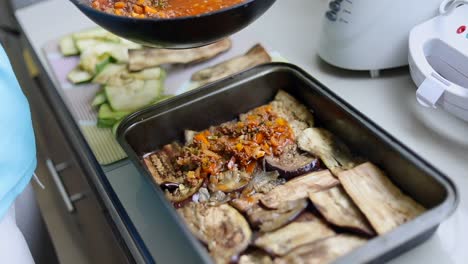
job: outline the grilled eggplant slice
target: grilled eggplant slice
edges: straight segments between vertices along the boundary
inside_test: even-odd
[[[356,165],[347,147],[340,142],[329,132],[323,129],[317,128],[308,128],[298,137],[298,144],[299,148],[320,158],[329,170],[330,170],[335,174],[342,170],[352,169]]]
[[[278,186],[282,185],[286,182],[284,178],[279,178],[280,174],[276,171],[272,171],[268,172],[262,170],[258,170],[254,172],[253,179],[249,183],[243,190],[240,196],[232,201],[231,204],[237,209],[243,213],[245,213],[250,209],[257,204],[259,200],[264,194],[269,192]]]
[[[330,263],[342,256],[363,245],[367,240],[356,236],[345,234],[341,234],[335,236],[323,239],[300,247],[292,251],[282,258],[275,259],[275,264],[294,264],[298,263],[317,264],[323,264]]]
[[[242,255],[239,260],[238,264],[273,264],[273,260],[272,259],[269,255],[264,252],[259,250],[255,250],[255,251]]]
[[[367,218],[372,226],[379,235],[387,233],[398,226],[416,217],[425,212],[425,208],[406,195],[401,192],[380,169],[371,163],[367,162],[349,170],[338,173],[338,177],[346,191],[359,208]]]
[[[244,187],[249,183],[252,177],[251,174],[244,171],[235,169],[236,170],[228,170],[212,176],[210,178],[216,177],[216,184],[212,183],[209,184],[209,189],[213,192],[218,191],[227,192],[231,192],[242,189]]]
[[[308,109],[302,104],[293,97],[281,89],[277,94],[275,98],[270,104],[272,106],[272,110],[287,121],[291,127],[293,131],[296,138],[299,137],[304,130],[314,125],[314,118],[312,112]]]
[[[307,200],[305,199],[283,202],[279,205],[277,209],[270,209],[262,207],[259,203],[259,201],[264,195],[264,193],[268,193],[276,187],[285,183],[284,179],[280,178],[278,179],[279,174],[276,172],[271,172],[257,171],[255,177],[243,191],[240,197],[231,201],[231,205],[247,216],[250,223],[253,227],[260,227],[260,230],[265,232],[274,230],[283,226],[296,218],[307,206]]]
[[[254,193],[256,194],[242,196],[231,201],[230,204],[235,208],[242,213],[245,213],[252,208],[257,205],[259,201],[264,195],[260,193]]]
[[[208,60],[230,49],[232,45],[231,39],[225,39],[216,43],[202,47],[191,49],[182,50],[162,49],[155,49],[133,50],[129,50],[129,71],[136,71],[166,64],[186,64],[200,62]]]
[[[171,201],[175,203],[179,203],[185,201],[191,197],[196,193],[197,193],[203,184],[203,180],[200,179],[195,185],[191,184],[178,184],[176,189],[175,190],[165,189],[165,194],[167,198]],[[168,183],[166,183],[161,186],[167,186]]]
[[[164,183],[184,183],[184,178],[182,174],[177,172],[175,166],[175,160],[177,156],[181,153],[182,149],[181,145],[178,143],[173,143],[164,146],[161,150],[154,153],[145,157],[144,161],[155,182],[160,185]]]
[[[278,171],[283,178],[290,179],[309,172],[320,170],[321,168],[319,159],[316,158],[306,153],[300,153],[297,148],[296,144],[290,144],[286,149],[281,155],[277,157],[273,156],[269,156],[265,157],[266,169],[269,171]]]
[[[187,177],[182,172],[176,170],[175,165],[176,158],[182,150],[182,146],[177,142],[164,146],[161,150],[146,157],[144,159],[146,166],[152,176],[154,182],[161,186],[161,187],[165,192],[167,198],[173,202],[181,202],[189,198],[199,190],[203,183],[202,179],[194,183],[187,183]]]
[[[266,50],[259,44],[257,44],[252,48],[243,56],[236,57],[211,67],[200,71],[193,74],[191,80],[199,86],[227,77],[231,75],[256,66],[262,64],[266,63],[271,61],[271,58]]]
[[[308,194],[310,199],[317,209],[324,217],[327,221],[336,226],[353,230],[366,235],[371,236],[375,235],[375,233],[365,217],[346,193],[341,186],[337,186],[328,190]]]
[[[268,252],[277,256],[283,256],[292,250],[300,246],[325,238],[330,237],[335,235],[335,232],[326,225],[323,221],[316,217],[311,220],[298,222],[294,222],[276,231],[264,234],[255,240],[254,244]]]
[[[235,209],[227,204],[223,204],[218,206],[209,206],[205,204],[191,203],[177,210],[183,217],[191,230],[196,237],[206,244],[209,251],[216,263],[228,263],[246,249],[250,242],[252,235],[249,225],[243,216]]]
[[[295,178],[289,181],[283,185],[277,187],[260,199],[263,205],[269,208],[273,209],[277,209],[282,202],[292,201],[308,197],[309,192],[315,192],[325,190],[334,187],[339,184],[339,181],[335,179],[332,175],[329,170],[322,170],[324,171],[314,172],[301,176]]]
[[[209,200],[209,204],[213,206],[213,205],[217,205],[226,203],[230,201],[231,199],[231,197],[227,194],[221,191],[217,191],[213,193],[212,192],[211,196]]]
[[[258,170],[254,175],[254,176],[247,189],[250,191],[251,190],[255,191],[257,193],[262,193],[264,194],[269,192],[278,186],[283,184],[287,181],[283,180],[285,179],[279,178],[280,174],[276,171],[270,171],[270,172]]]
[[[261,232],[267,232],[275,230],[289,223],[295,219],[299,215],[304,211],[308,204],[306,199],[301,199],[299,200],[286,202],[281,204],[277,209],[272,210],[266,209],[257,204],[247,211],[246,214],[249,221],[253,227],[259,227]]]

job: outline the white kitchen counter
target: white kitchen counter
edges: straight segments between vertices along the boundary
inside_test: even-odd
[[[394,136],[453,179],[460,191],[460,204],[455,214],[443,223],[433,237],[422,245],[392,261],[392,263],[468,263],[468,200],[468,124],[442,112],[421,107],[415,100],[415,87],[406,68],[384,71],[381,78],[370,79],[368,72],[353,72],[336,69],[323,63],[316,55],[317,38],[327,1],[323,0],[279,0],[266,15],[239,34],[256,35],[262,43],[274,50],[278,51],[291,62],[300,66]],[[25,33],[44,66],[48,68],[41,49],[49,41],[78,30],[90,27],[94,24],[78,11],[72,4],[65,0],[49,0],[16,11],[16,16]]]

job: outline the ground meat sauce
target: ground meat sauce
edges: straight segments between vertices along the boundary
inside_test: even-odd
[[[246,0],[118,0],[92,0],[91,5],[94,8],[106,12],[118,15],[140,18],[172,18],[179,17],[194,16],[222,9],[244,2]]]
[[[268,155],[272,155],[276,156],[281,154],[286,146],[290,144],[294,144],[294,135],[292,130],[287,121],[273,112],[270,104],[256,108],[242,117],[240,121],[226,123],[219,126],[212,127],[195,135],[192,143],[183,147],[182,154],[177,160],[177,164],[181,170],[185,171],[189,182],[197,183],[201,179],[206,179],[211,175],[216,175],[225,171],[242,171],[252,174],[257,165],[257,161]],[[209,177],[210,181],[218,179],[217,177]]]

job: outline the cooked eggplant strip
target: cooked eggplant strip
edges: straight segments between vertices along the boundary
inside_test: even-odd
[[[297,145],[292,144],[286,147],[284,152],[279,156],[269,156],[265,157],[266,169],[269,171],[278,171],[281,176],[287,179],[290,179],[309,172],[320,170],[321,168],[319,159],[316,158],[306,153],[300,153],[297,148]]]
[[[261,170],[257,170],[259,171],[256,171],[252,180],[249,184],[246,191],[254,191],[258,193],[262,193],[264,194],[269,192],[278,186],[283,185],[286,181],[283,179],[278,177],[281,175],[276,171],[269,171],[269,172]]]
[[[176,170],[175,165],[176,158],[181,152],[181,147],[179,143],[173,143],[163,147],[161,150],[146,157],[144,159],[145,164],[153,179],[164,191],[167,198],[173,202],[181,202],[189,198],[197,192],[203,184],[203,180],[201,179],[195,183],[188,184],[186,174]]]
[[[144,161],[155,182],[160,185],[164,183],[181,183],[185,181],[181,174],[178,174],[174,166],[175,157],[181,152],[181,148],[180,144],[176,143],[172,143],[163,147],[161,150],[144,158]]]
[[[309,192],[315,192],[325,190],[333,187],[339,184],[339,181],[335,179],[332,175],[329,170],[322,170],[324,171],[314,172],[301,176],[295,178],[287,182],[283,185],[277,187],[260,199],[263,205],[269,208],[274,209],[278,208],[283,202],[292,201],[308,197]]]
[[[284,118],[289,124],[294,132],[296,138],[299,137],[304,130],[314,125],[314,118],[312,113],[306,106],[302,104],[293,97],[287,93],[280,89],[275,98],[270,104],[272,106],[272,110],[277,113],[280,117]]]
[[[278,179],[279,174],[276,172],[269,172],[259,171],[255,173],[255,177],[243,191],[240,197],[231,201],[231,205],[246,215],[249,221],[253,227],[259,227],[261,231],[268,232],[279,228],[294,220],[307,206],[307,199],[302,199],[291,201],[282,202],[277,209],[267,209],[260,206],[259,201],[264,195],[264,193],[268,193],[276,187],[281,185],[284,183],[284,179]]]
[[[302,222],[315,221],[317,218],[318,217],[314,214],[310,212],[306,211],[297,217],[294,221],[295,222]]]
[[[186,64],[200,62],[208,60],[230,49],[232,45],[231,39],[225,39],[216,43],[198,48],[181,50],[165,49],[154,49],[132,50],[129,51],[129,71],[139,71],[144,69],[167,64]]]
[[[325,264],[330,263],[342,256],[363,245],[367,240],[356,236],[345,234],[341,234],[335,236],[323,239],[300,247],[292,251],[284,257],[275,259],[275,264],[294,264],[298,263],[317,264]]]
[[[244,171],[235,169],[236,170],[228,170],[215,175],[210,176],[217,179],[216,184],[210,183],[209,188],[212,192],[218,191],[227,192],[231,192],[239,190],[249,184],[252,177],[250,174]]]
[[[247,217],[249,221],[253,227],[259,227],[261,232],[269,232],[277,229],[289,223],[295,219],[298,215],[302,213],[308,204],[306,199],[301,199],[294,201],[286,202],[281,204],[278,209],[271,210],[263,208],[258,204],[255,205],[250,209],[246,212]]]
[[[261,197],[265,196],[264,195],[260,193],[254,193],[256,194],[241,197],[233,200],[230,203],[232,206],[242,213],[245,213],[252,208],[257,205]]]
[[[372,226],[379,235],[387,233],[398,226],[408,221],[413,219],[424,212],[425,208],[406,195],[401,192],[380,169],[371,163],[367,162],[352,169],[338,173],[338,177],[346,191],[359,208],[367,218]]]
[[[250,209],[257,204],[259,200],[264,194],[269,192],[275,188],[285,183],[286,180],[278,177],[280,176],[278,172],[274,171],[267,172],[262,170],[257,170],[254,172],[253,179],[249,183],[242,191],[241,195],[237,198],[232,201],[231,204],[233,206],[241,212],[246,213]]]
[[[329,170],[330,169],[335,175],[342,170],[352,169],[356,165],[347,147],[340,142],[328,131],[318,128],[308,128],[298,137],[298,144],[299,148],[320,158]]]
[[[238,264],[273,264],[273,260],[272,259],[269,255],[264,252],[259,250],[255,250],[255,251],[242,255],[239,260]]]
[[[268,252],[277,256],[283,256],[292,250],[298,247],[327,237],[334,236],[335,232],[331,229],[321,220],[315,217],[312,221],[294,222],[276,231],[264,234],[255,240],[254,244]]]
[[[212,193],[208,203],[210,206],[214,206],[222,204],[227,203],[231,200],[231,197],[227,194],[221,191],[217,191],[213,193]]]
[[[174,190],[176,191],[165,190],[165,194],[168,199],[173,202],[176,203],[182,202],[188,199],[198,192],[198,191],[203,184],[203,180],[199,180],[196,185],[192,186],[183,184],[179,184],[177,189]]]
[[[375,235],[375,233],[365,217],[346,193],[341,186],[337,186],[328,190],[313,193],[309,193],[309,198],[317,209],[324,217],[327,221],[336,226],[357,231],[359,233],[371,236]]]
[[[266,50],[259,44],[257,44],[244,55],[237,57],[200,71],[193,74],[191,80],[201,86],[229,76],[242,71],[271,61],[271,58]]]
[[[177,210],[182,215],[190,229],[196,237],[206,244],[209,251],[216,263],[228,263],[246,249],[251,241],[252,233],[248,224],[244,217],[235,209],[228,205],[224,204],[217,206],[210,206],[203,204],[191,203],[184,207]]]

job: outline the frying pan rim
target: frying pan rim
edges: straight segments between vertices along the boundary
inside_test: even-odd
[[[81,1],[92,1],[90,0],[70,0],[73,4],[79,7],[86,9],[90,12],[97,13],[95,14],[100,14],[113,17],[121,20],[142,21],[162,22],[169,21],[179,21],[190,20],[196,18],[202,18],[230,11],[250,4],[255,1],[261,1],[259,0],[245,0],[241,3],[233,5],[228,7],[205,13],[193,16],[186,16],[170,18],[137,18],[125,16],[122,16],[104,12],[93,8]],[[277,1],[273,0],[271,1]]]

